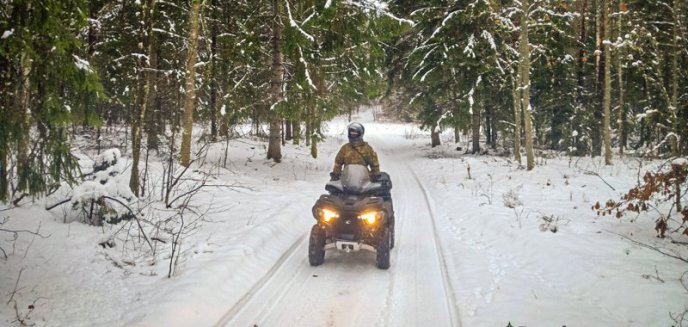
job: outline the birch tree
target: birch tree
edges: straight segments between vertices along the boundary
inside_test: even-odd
[[[520,109],[523,113],[525,138],[526,162],[527,170],[531,170],[535,167],[533,146],[532,109],[530,105],[530,48],[528,29],[528,19],[530,11],[529,0],[521,0],[521,15],[520,26],[519,49],[520,58],[519,71],[519,99]]]

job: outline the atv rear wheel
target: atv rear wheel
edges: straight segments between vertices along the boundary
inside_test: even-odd
[[[395,245],[395,227],[394,220],[393,216],[389,227],[389,228],[391,236],[389,237],[391,238],[390,243],[390,249],[393,249]]]
[[[311,266],[316,266],[320,265],[324,262],[325,248],[324,250],[325,240],[325,232],[318,224],[314,224],[312,228],[310,233],[309,246],[309,253],[308,251],[309,262]]]
[[[378,245],[376,249],[376,263],[378,268],[385,270],[390,267],[390,259],[391,237],[391,232],[388,226],[382,233],[382,235],[378,241]]]

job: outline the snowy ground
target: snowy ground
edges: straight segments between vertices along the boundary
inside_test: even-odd
[[[223,161],[224,143],[211,148],[203,168],[217,174],[216,184],[235,185],[231,188],[209,188],[193,203],[207,212],[203,223],[184,238],[176,275],[167,279],[168,262],[162,253],[152,266],[150,257],[117,243],[114,248],[103,248],[97,244],[120,226],[92,227],[78,222],[64,223],[65,217],[59,208],[46,213],[43,201],[0,212],[0,217],[10,217],[1,229],[40,231],[47,239],[22,232],[14,242],[11,234],[0,233],[0,245],[10,256],[0,262],[0,326],[17,326],[17,316],[36,326],[408,326],[528,326],[672,326],[671,314],[682,313],[688,305],[688,296],[679,279],[688,265],[623,239],[618,234],[661,247],[670,247],[669,241],[656,239],[651,217],[640,216],[635,222],[597,216],[590,208],[596,202],[615,198],[637,182],[638,161],[617,159],[615,166],[605,167],[598,159],[540,158],[538,167],[529,173],[505,157],[464,155],[452,142],[431,150],[428,136],[411,125],[376,122],[368,111],[356,118],[366,124],[366,139],[378,152],[383,169],[392,175],[398,233],[390,270],[377,270],[371,253],[327,253],[324,265],[310,268],[306,255],[306,235],[313,222],[311,207],[323,188],[336,151],[343,144],[345,120],[337,119],[329,124],[329,137],[321,146],[318,160],[311,159],[305,147],[286,146],[283,163],[276,165],[264,159],[264,143],[246,139],[231,142],[227,168],[209,168]],[[645,163],[642,170],[657,166]]]

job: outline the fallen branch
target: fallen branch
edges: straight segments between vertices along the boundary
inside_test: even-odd
[[[24,269],[24,267],[22,267],[19,272],[13,291],[10,293],[10,297],[8,301],[7,302],[8,306],[12,301],[14,296],[17,292],[18,285],[23,271]]]
[[[67,199],[65,199],[54,204],[49,206],[46,206],[45,210],[49,211],[63,204],[70,202],[72,199],[71,197]]]
[[[1,233],[2,232],[6,232],[14,234],[23,233],[27,233],[38,236],[45,239],[46,238],[50,237],[52,235],[43,235],[36,232],[31,231],[27,230],[12,230],[4,229],[0,228]]]
[[[613,190],[616,191],[616,189],[611,185],[603,178],[597,173],[593,171],[586,171],[583,173],[590,175],[594,175],[598,177],[608,186]]]
[[[657,252],[669,257],[677,259],[684,262],[688,263],[688,259],[684,258],[681,257],[674,254],[668,253],[657,247],[637,241],[627,236],[617,233],[606,230],[604,231],[617,235],[634,243],[638,245]]]
[[[33,326],[36,324],[30,324],[27,321],[35,308],[36,302],[41,299],[42,299],[42,297],[38,297],[28,306],[28,310],[29,310],[22,318],[22,316],[19,311],[17,301],[13,301],[15,305],[13,305],[17,319],[15,321],[19,322],[21,326]]]
[[[8,233],[13,235],[14,242],[18,239],[19,233],[26,233],[31,234],[35,236],[38,236],[45,239],[46,238],[50,237],[52,235],[43,235],[39,233],[40,229],[40,223],[37,232],[35,232],[27,230],[12,230],[8,229],[0,228],[0,232],[3,232]],[[5,259],[9,258],[8,257],[7,252],[1,247],[0,246],[0,251]],[[7,222],[8,218],[5,218],[0,224],[1,225]],[[29,248],[27,248],[27,252],[33,242],[33,238],[30,244],[29,243]],[[25,255],[26,257],[26,252]]]
[[[654,279],[662,283],[666,283],[665,282],[661,277],[660,279],[658,271],[656,267],[655,265],[655,270],[656,274],[657,275],[653,276],[649,274],[644,274],[640,276],[646,279]]]

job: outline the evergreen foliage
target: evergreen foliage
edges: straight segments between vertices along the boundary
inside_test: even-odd
[[[321,123],[364,104],[386,100],[390,110],[432,131],[435,139],[441,129],[454,129],[456,142],[471,129],[475,152],[480,144],[510,149],[524,136],[515,127],[523,124],[520,114],[514,111],[518,95],[521,2],[513,0],[378,0],[278,0],[283,78],[283,98],[277,104],[270,95],[273,1],[207,0],[203,2],[197,49],[195,123],[209,126],[205,140],[232,136],[233,125],[251,123],[256,135],[263,136],[268,122],[282,121],[286,137],[298,145],[303,138],[316,157]],[[72,184],[81,178],[69,144],[75,132],[105,126],[140,127],[142,149],[156,149],[160,139],[179,135],[185,89],[186,56],[189,46],[189,3],[164,1],[7,0],[0,5],[0,201],[10,201],[46,193],[66,182]],[[688,152],[688,69],[688,43],[686,5],[682,0],[609,0],[610,29],[602,36],[610,51],[604,56],[611,69],[612,146],[654,156],[680,155]],[[533,0],[526,19],[529,35],[530,97],[534,142],[537,148],[566,151],[572,155],[598,155],[601,144],[602,99],[598,32],[602,17],[593,0]]]

